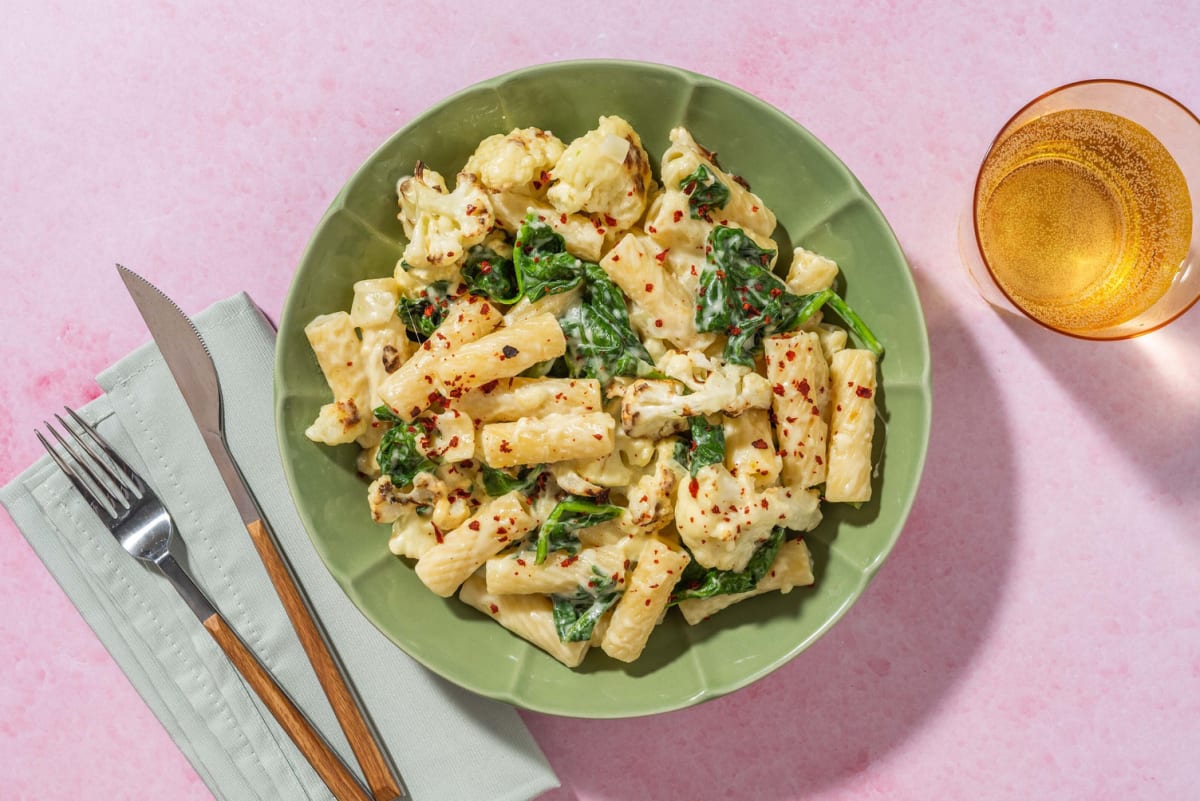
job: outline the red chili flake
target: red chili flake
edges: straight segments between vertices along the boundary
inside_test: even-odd
[[[633,194],[633,190],[629,190],[628,192],[627,190],[627,197],[632,197],[634,193]]]
[[[539,176],[540,180],[544,183],[550,183],[552,179],[548,172],[545,170],[541,170]]]
[[[567,223],[568,219],[566,214],[562,213],[559,218],[560,224],[564,225]]]
[[[756,205],[752,205],[751,207],[751,211],[752,213],[756,213],[759,211],[759,207]]]
[[[740,327],[736,326],[731,326],[729,329],[729,334],[735,336],[740,335],[741,331]]]
[[[775,395],[780,396],[784,396],[784,388],[782,384],[776,384],[772,390]]]
[[[541,182],[537,180],[533,180],[532,184],[535,190],[540,190],[542,186]]]
[[[455,435],[451,437],[451,438],[448,444],[448,449],[453,449],[459,445],[459,436]]]
[[[794,423],[797,421],[798,417],[794,416],[788,416],[784,418],[787,423]]]
[[[598,234],[603,235],[607,232],[606,231],[605,229],[601,227],[597,227],[597,230],[596,228]]]
[[[761,508],[765,510],[769,508],[769,502],[765,497],[761,499],[760,504]]]
[[[839,404],[836,406],[836,410],[840,412],[841,411],[842,411],[843,406]]]
[[[719,268],[715,273],[718,280],[725,280],[725,272]],[[745,290],[745,288],[742,288],[743,293]]]
[[[647,225],[647,230],[650,234],[654,234],[658,232],[657,231],[656,227],[652,225]]]
[[[645,605],[648,606],[650,606],[652,602],[650,598],[647,598],[645,601]]]
[[[483,314],[487,314],[490,312],[490,308],[489,304],[485,303],[480,307],[480,312]]]
[[[765,253],[760,256],[760,260],[763,265],[767,265],[769,263],[770,255]]]
[[[516,560],[517,564],[521,566],[525,566],[527,565],[526,561],[522,558],[517,558]]]
[[[511,453],[512,451],[510,444],[507,440],[502,440],[500,443],[499,448],[502,453]]]
[[[493,615],[499,613],[499,608],[494,602],[488,605],[490,610]]]
[[[680,210],[676,210],[673,215],[673,220],[677,223],[681,221],[684,213]]]
[[[473,520],[468,523],[468,528],[473,531],[479,531],[481,526],[480,521],[476,520]]]
[[[816,405],[812,406],[811,412],[813,416],[819,416],[820,412]]]
[[[656,319],[654,322],[655,327],[659,328],[663,327],[664,322],[660,319]]]
[[[353,361],[347,361],[346,364],[347,367],[349,367],[353,366]]]
[[[481,391],[486,394],[490,393],[495,390],[498,384],[498,380],[491,380],[482,385],[480,388]]]
[[[602,434],[592,434],[593,438],[599,441],[604,439]]]
[[[623,565],[624,569],[628,569],[630,567],[631,563],[630,559],[625,559],[623,563]]]
[[[560,567],[568,567],[579,559],[578,555],[571,555],[564,558],[560,563]]]
[[[718,505],[714,504],[711,508],[711,512],[714,514],[720,514],[720,509]]]
[[[611,216],[605,213],[604,218],[605,224],[611,227],[615,227],[617,225],[617,221]]]
[[[801,395],[807,398],[809,395],[811,388],[806,378],[800,380],[797,388]]]
[[[544,222],[546,218],[545,217],[544,215],[540,214],[538,216],[539,221],[540,221]]]
[[[856,395],[863,398],[872,398],[873,392],[870,388],[859,385],[856,390]]]
[[[423,316],[427,318],[433,316],[433,306],[428,306],[424,309]]]
[[[815,462],[819,465],[823,465],[823,460],[821,456],[817,454],[814,458]]]
[[[751,443],[754,448],[759,449],[767,449],[768,446],[764,439],[759,438],[761,439],[757,439]]]
[[[452,258],[456,255],[454,251],[448,251],[446,255],[448,255],[446,256]]]
[[[435,524],[431,524],[435,535],[436,542],[440,544],[444,542],[444,535],[440,528]]]

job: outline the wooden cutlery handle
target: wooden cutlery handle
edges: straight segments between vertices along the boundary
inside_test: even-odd
[[[271,580],[348,741],[365,775],[375,801],[394,801],[404,795],[365,720],[334,658],[269,531],[262,520],[249,522],[246,527]]]
[[[219,614],[214,614],[204,620],[203,624],[234,665],[310,763],[338,801],[370,801],[369,797],[340,759],[289,698],[266,669]]]

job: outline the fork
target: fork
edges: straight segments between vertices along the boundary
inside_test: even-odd
[[[34,431],[40,443],[131,557],[154,565],[168,580],[313,767],[338,801],[371,801],[355,777],[298,708],[173,557],[169,546],[175,532],[175,524],[165,505],[135,470],[86,422],[69,407],[63,407],[79,431],[57,414],[53,415],[78,449],[47,421],[43,424],[67,456],[62,455],[38,432]]]

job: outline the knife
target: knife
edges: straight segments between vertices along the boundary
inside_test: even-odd
[[[266,519],[233,458],[226,439],[218,375],[208,349],[191,320],[162,291],[129,269],[117,264],[120,275],[173,376],[260,557],[369,785],[374,801],[391,801],[405,797],[334,657],[325,638],[291,572]]]

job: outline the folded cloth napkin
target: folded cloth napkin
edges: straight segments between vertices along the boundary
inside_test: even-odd
[[[299,521],[284,479],[274,433],[272,388],[274,330],[245,294],[218,303],[195,317],[220,375],[229,443],[396,767],[415,801],[493,801],[531,799],[559,783],[513,708],[475,696],[441,680],[404,655],[362,616],[324,567]],[[0,491],[1,500],[26,538],[218,799],[331,799],[327,789],[163,577],[127,555],[48,458],[42,458]],[[159,351],[148,344],[97,377],[105,394],[80,410],[157,491],[175,517],[183,543],[179,553],[191,575],[353,770],[359,768]]]

